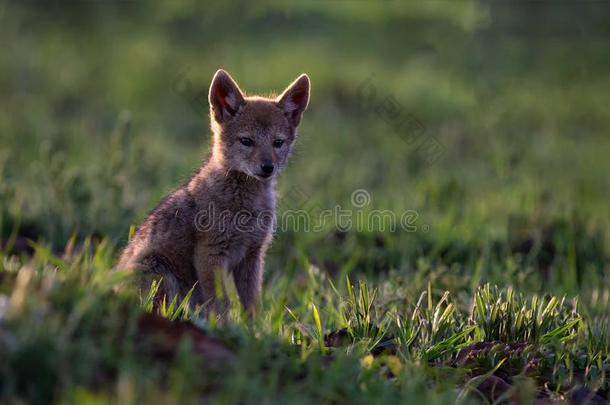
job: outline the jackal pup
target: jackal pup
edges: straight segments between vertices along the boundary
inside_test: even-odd
[[[118,269],[135,270],[140,287],[146,294],[153,280],[162,280],[156,298],[156,303],[166,295],[168,302],[176,295],[181,299],[196,284],[190,304],[202,304],[206,312],[210,309],[221,310],[221,304],[217,298],[217,283],[223,272],[231,273],[241,302],[248,311],[255,307],[260,295],[265,255],[272,238],[272,233],[275,222],[275,189],[276,177],[287,162],[296,137],[296,130],[309,99],[310,85],[308,75],[302,74],[277,98],[246,96],[227,72],[219,69],[214,76],[209,91],[210,116],[213,139],[210,158],[185,184],[169,195],[153,210],[137,230],[120,257]]]

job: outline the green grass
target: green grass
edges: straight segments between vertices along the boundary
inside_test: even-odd
[[[494,373],[512,386],[504,395],[522,395],[560,398],[574,387],[584,386],[607,393],[610,367],[607,308],[550,295],[526,295],[487,284],[467,293],[469,287],[456,285],[453,292],[436,289],[430,281],[423,288],[396,271],[375,281],[359,280],[355,288],[349,277],[339,284],[313,266],[304,269],[308,278],[299,280],[298,274],[280,275],[267,284],[263,304],[253,320],[243,314],[233,296],[233,308],[222,322],[207,322],[188,310],[187,301],[165,300],[156,315],[177,322],[193,322],[200,336],[145,316],[151,309],[149,296],[126,288],[115,290],[127,281],[111,270],[115,252],[104,241],[91,250],[88,244],[63,258],[52,255],[46,247],[38,245],[32,258],[3,255],[1,324],[2,340],[1,392],[5,399],[22,399],[33,402],[87,400],[98,401],[117,400],[129,402],[193,401],[204,398],[215,401],[284,401],[288,402],[335,401],[381,402],[387,400],[470,401],[477,396],[478,387]],[[607,318],[586,314],[605,311]],[[216,339],[217,348],[205,339]]]
[[[47,7],[29,2],[0,4],[0,179],[0,403],[140,403],[237,402],[270,403],[354,402],[461,403],[573,398],[590,393],[609,399],[610,345],[610,145],[610,84],[607,21],[610,9],[604,2],[587,2],[576,9],[569,4],[481,2],[326,2],[266,3],[173,1],[169,2],[76,1]],[[280,91],[302,71],[312,78],[312,99],[301,126],[296,152],[280,181],[280,212],[299,208],[314,216],[338,206],[355,210],[354,226],[344,231],[331,222],[317,231],[279,231],[267,256],[263,302],[252,320],[234,302],[226,319],[203,321],[188,303],[167,296],[159,311],[151,315],[153,291],[134,291],[126,280],[111,270],[130,233],[163,196],[184,181],[205,156],[209,141],[207,106],[200,99],[217,67],[226,68],[250,93]],[[409,229],[362,229],[367,216],[376,210],[410,214]],[[423,140],[437,139],[443,152],[431,163],[427,151],[390,111],[416,119]],[[366,190],[370,199],[361,207],[351,202],[354,190]],[[545,14],[544,21],[532,21],[531,16]]]

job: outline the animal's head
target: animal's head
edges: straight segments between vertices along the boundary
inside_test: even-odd
[[[231,76],[223,70],[217,70],[210,87],[209,96],[211,124],[214,135],[214,145],[213,156],[224,168],[238,171],[263,181],[274,177],[286,164],[296,137],[296,130],[302,115],[308,104],[310,88],[309,77],[303,73],[277,98],[251,97],[245,96]]]

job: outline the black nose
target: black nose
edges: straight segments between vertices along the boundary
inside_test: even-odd
[[[273,163],[269,162],[264,162],[266,163],[261,164],[261,169],[263,173],[263,174],[268,176],[272,174],[274,170],[274,166]]]

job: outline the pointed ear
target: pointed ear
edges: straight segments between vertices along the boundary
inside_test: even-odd
[[[293,126],[296,128],[300,121],[302,113],[307,107],[309,99],[310,89],[310,83],[309,78],[306,74],[302,74],[276,99],[276,103],[284,112]]]
[[[237,84],[226,71],[219,69],[213,77],[209,92],[209,101],[212,117],[219,123],[223,123],[229,120],[236,115],[239,110],[245,103],[243,95]]]

